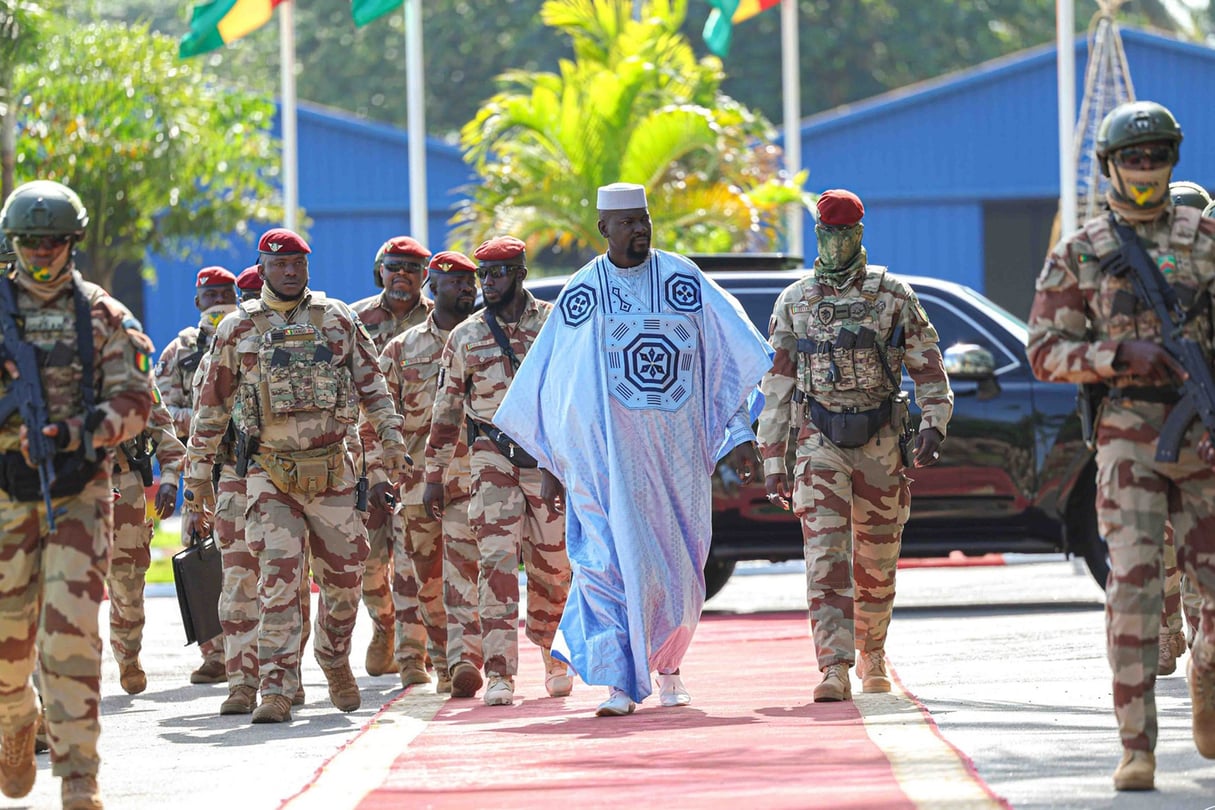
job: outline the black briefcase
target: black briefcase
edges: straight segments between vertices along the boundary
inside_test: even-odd
[[[196,539],[194,544],[173,556],[172,565],[177,596],[186,636],[186,644],[202,642],[220,635],[222,631],[218,611],[218,603],[222,587],[222,569],[220,552],[211,537],[200,541]]]

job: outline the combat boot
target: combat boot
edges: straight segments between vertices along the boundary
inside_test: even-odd
[[[469,663],[461,661],[455,665],[451,673],[451,694],[453,698],[470,698],[474,697],[483,684],[482,676],[476,667]]]
[[[512,705],[513,701],[514,685],[513,678],[495,675],[491,675],[483,699],[486,706]]]
[[[1184,634],[1180,632],[1162,632],[1159,637],[1158,670],[1158,676],[1172,675],[1177,669],[1177,660],[1185,651],[1185,641]]]
[[[392,634],[385,630],[377,623],[374,627],[373,636],[366,651],[365,667],[369,676],[377,677],[388,673],[396,669],[393,654],[393,639]],[[430,682],[428,677],[425,682]]]
[[[420,662],[412,661],[403,664],[399,670],[401,684],[403,688],[419,684],[429,684],[431,679],[423,665]]]
[[[304,705],[306,701],[306,695],[304,686],[301,684],[297,689],[290,704],[294,707]]]
[[[1187,675],[1192,707],[1192,732],[1198,752],[1207,759],[1215,759],[1215,669],[1202,672],[1196,670],[1195,656],[1190,656]]]
[[[1154,790],[1154,773],[1156,763],[1154,753],[1145,751],[1125,749],[1120,762],[1115,771],[1113,777],[1115,789],[1121,791]]]
[[[95,774],[74,774],[63,778],[61,785],[61,798],[63,810],[104,810]]]
[[[35,749],[36,722],[32,722],[13,733],[0,736],[0,792],[11,798],[19,798],[27,795],[33,787],[37,772]]]
[[[229,696],[221,704],[219,711],[220,715],[252,714],[256,706],[257,692],[254,687],[246,685],[240,685],[230,688]]]
[[[823,671],[823,679],[819,685],[815,687],[813,694],[813,702],[829,702],[848,701],[852,699],[849,675],[849,665],[844,662],[827,666]]]
[[[863,693],[887,693],[891,691],[891,681],[889,677],[883,651],[862,652],[858,661],[858,674],[861,678],[862,684]]]
[[[291,700],[282,694],[265,695],[260,705],[253,711],[251,721],[255,724],[291,722],[292,718],[291,711]]]
[[[147,688],[147,677],[137,658],[131,661],[119,664],[120,684],[123,690],[130,695],[142,693]]]
[[[450,694],[452,691],[452,680],[449,674],[445,671],[438,674],[435,690],[436,694]]]
[[[568,667],[565,663],[553,658],[550,651],[542,648],[542,659],[545,667],[546,675],[545,685],[547,693],[552,697],[564,697],[570,695],[572,691],[573,681],[568,672]]]
[[[223,683],[227,681],[226,667],[222,658],[211,658],[205,660],[190,676],[190,683],[195,684],[206,684]]]
[[[353,712],[361,707],[361,697],[358,685],[351,670],[348,660],[344,660],[333,667],[320,667],[327,681],[330,699],[334,706],[344,712]]]

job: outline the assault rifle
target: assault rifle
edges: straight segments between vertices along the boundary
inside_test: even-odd
[[[8,420],[14,411],[18,411],[27,431],[28,457],[38,472],[40,489],[47,512],[47,525],[50,532],[56,531],[56,526],[51,491],[57,477],[53,461],[58,448],[57,439],[44,435],[43,429],[51,423],[42,388],[38,350],[33,344],[25,341],[17,322],[17,311],[12,282],[5,278],[0,278],[0,333],[4,337],[0,359],[14,362],[19,375],[10,381],[8,394],[0,400],[0,424]],[[59,425],[61,434],[65,432],[67,426]],[[66,434],[57,438],[66,441]]]
[[[1133,230],[1117,222],[1111,213],[1110,221],[1121,243],[1120,249],[1101,258],[1101,269],[1116,276],[1129,273],[1138,297],[1149,305],[1160,319],[1164,349],[1186,370],[1188,376],[1179,386],[1181,398],[1166,418],[1160,432],[1157,444],[1156,461],[1176,462],[1182,439],[1195,418],[1199,419],[1215,437],[1215,380],[1207,357],[1200,344],[1184,336],[1183,328],[1188,319],[1188,314]]]

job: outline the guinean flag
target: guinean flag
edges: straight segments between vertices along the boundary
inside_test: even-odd
[[[723,58],[727,55],[731,41],[733,25],[755,16],[764,11],[779,5],[782,0],[709,0],[712,9],[703,30],[703,37],[710,51]]]
[[[357,28],[361,27],[392,11],[402,9],[404,0],[352,0],[352,16]]]
[[[265,25],[271,19],[273,8],[288,0],[211,0],[195,4],[192,10],[189,33],[183,38],[179,48],[179,57],[187,58],[211,51],[242,37]]]

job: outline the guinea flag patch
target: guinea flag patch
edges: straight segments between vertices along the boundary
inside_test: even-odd
[[[134,362],[135,366],[139,372],[144,373],[150,372],[152,365],[152,363],[150,355],[138,350],[135,353]]]
[[[158,387],[154,385],[152,388],[152,399],[154,405],[158,405],[162,403],[162,397]]]

